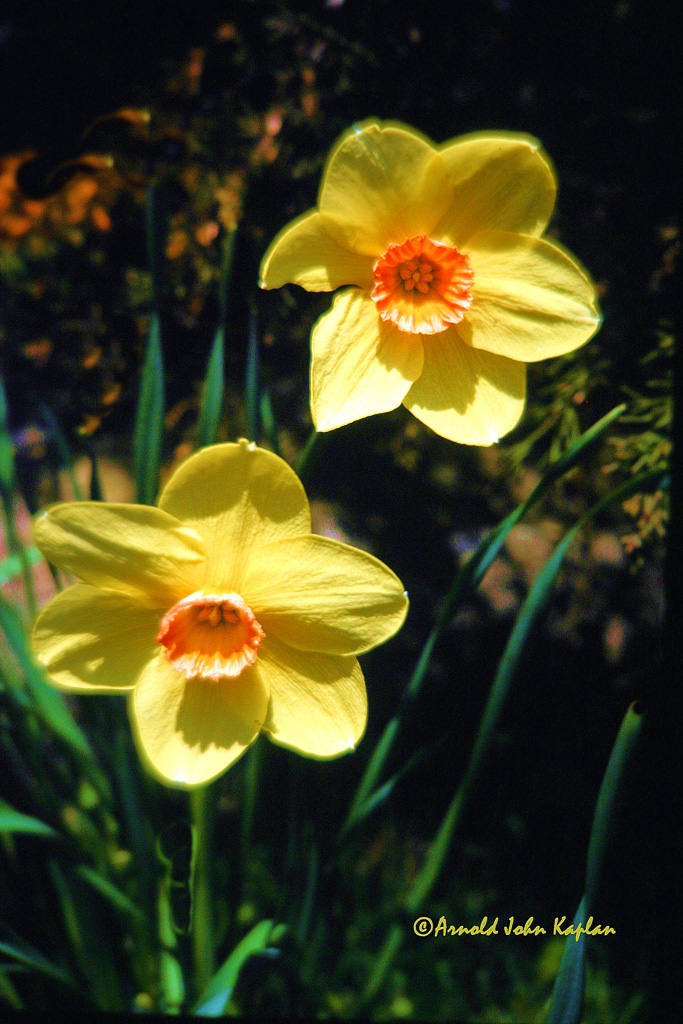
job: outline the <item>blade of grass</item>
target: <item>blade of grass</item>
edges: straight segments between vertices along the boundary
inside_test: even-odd
[[[14,497],[16,479],[15,474],[14,449],[9,431],[8,406],[2,373],[0,376],[0,499],[2,506],[3,525],[9,551],[18,559],[23,580],[25,597],[30,617],[34,619],[37,614],[37,605],[30,564],[25,549],[18,532],[15,520]]]
[[[81,501],[84,497],[73,472],[73,454],[56,416],[52,410],[46,403],[39,400],[38,404],[41,416],[45,424],[48,434],[54,441],[62,467],[67,474],[72,491],[74,500]]]
[[[253,305],[250,310],[245,377],[245,412],[248,440],[258,442],[259,436],[259,348],[257,324],[257,309]]]
[[[60,835],[55,829],[36,818],[17,811],[0,797],[0,832],[29,834],[49,838],[56,838]]]
[[[460,605],[476,590],[505,541],[511,529],[557,479],[573,468],[590,447],[597,442],[609,425],[622,414],[627,406],[619,405],[585,432],[556,463],[550,466],[529,497],[508,515],[480,544],[472,556],[458,572],[401,698],[397,711],[385,728],[374,750],[352,800],[348,816],[343,826],[343,832],[351,828],[361,808],[375,787],[403,722],[418,698],[435,648]],[[315,439],[312,434],[301,460]]]
[[[15,936],[11,940],[0,937],[0,953],[7,955],[16,962],[36,972],[59,982],[73,989],[77,988],[75,980],[68,971],[54,965],[40,953],[23,940]]]
[[[223,1015],[234,990],[242,968],[249,957],[267,947],[275,924],[271,919],[260,922],[244,937],[227,958],[206,987],[192,1010],[194,1016],[218,1017]]]
[[[198,446],[203,447],[215,443],[222,411],[224,391],[224,337],[223,328],[219,326],[216,331],[209,359],[203,388],[198,427]]]
[[[112,883],[93,869],[85,865],[80,865],[75,868],[75,873],[89,885],[103,896],[112,906],[139,922],[144,921],[146,915],[133,902]]]
[[[430,893],[440,873],[457,828],[461,823],[464,811],[486,759],[530,631],[550,597],[555,580],[565,554],[580,530],[593,518],[611,505],[622,502],[632,495],[656,486],[668,486],[668,476],[659,470],[646,473],[631,479],[605,496],[589,509],[559,543],[539,573],[522,606],[499,664],[473,746],[465,774],[452,800],[421,868],[416,875],[404,904],[405,917],[414,916]],[[361,998],[361,1006],[365,1006],[377,996],[404,937],[405,927],[401,922],[391,927]]]
[[[152,505],[157,497],[163,433],[164,399],[164,372],[161,342],[161,328],[159,314],[155,312],[152,316],[145,361],[143,367],[133,440],[133,463],[138,502]]]
[[[585,890],[572,924],[575,931],[567,936],[551,999],[548,1024],[578,1024],[581,1014],[585,981],[586,934],[578,929],[585,928],[593,909],[602,874],[605,856],[624,795],[625,788],[639,740],[643,718],[632,705],[625,715],[611,753],[599,793],[590,834],[587,858]]]
[[[277,436],[277,427],[273,411],[269,393],[266,388],[261,392],[260,405],[260,416],[264,434],[272,450],[279,456],[281,453]]]
[[[65,927],[77,963],[89,983],[91,999],[100,1009],[116,1011],[124,1009],[121,997],[121,985],[116,973],[111,943],[92,902],[88,897],[87,891],[78,885],[76,880],[68,878],[55,860],[49,860],[48,866],[61,908]]]

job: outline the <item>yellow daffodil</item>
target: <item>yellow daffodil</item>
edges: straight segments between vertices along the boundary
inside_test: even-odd
[[[536,140],[526,135],[498,132],[466,135],[438,146],[408,126],[369,120],[345,133],[332,150],[325,168],[317,206],[284,228],[269,247],[261,266],[261,287],[276,288],[290,282],[316,292],[352,285],[335,296],[331,310],[320,318],[312,331],[311,406],[315,427],[324,432],[368,415],[393,409],[402,404],[437,433],[460,443],[489,445],[515,427],[525,403],[526,363],[570,352],[589,340],[600,324],[594,286],[579,263],[556,243],[541,238],[554,206],[556,182],[551,164]]]
[[[130,718],[140,753],[152,772],[167,784],[190,787],[206,783],[227,769],[263,731],[276,743],[315,758],[331,758],[354,749],[366,726],[367,704],[364,680],[356,656],[387,640],[402,626],[408,603],[402,584],[384,564],[361,550],[311,533],[309,505],[301,482],[283,459],[243,441],[206,448],[187,459],[168,480],[155,507],[77,501],[50,507],[34,522],[35,541],[49,561],[83,580],[60,594],[42,611],[34,629],[33,646],[55,687],[75,693],[127,693]]]

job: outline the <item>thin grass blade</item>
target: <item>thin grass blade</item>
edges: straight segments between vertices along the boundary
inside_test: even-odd
[[[160,319],[157,312],[152,317],[146,355],[143,367],[133,440],[133,464],[138,502],[152,505],[157,497],[163,433],[164,401],[164,372],[162,352]]]
[[[204,447],[215,443],[222,412],[224,393],[224,335],[223,328],[219,327],[216,331],[209,359],[203,388],[198,427],[198,441],[199,447]]]
[[[254,954],[263,950],[268,946],[274,926],[273,920],[264,920],[255,926],[238,944],[208,984],[192,1011],[193,1016],[217,1017],[222,1016],[231,997],[243,966],[247,959]]]
[[[250,310],[245,379],[245,412],[248,440],[257,442],[259,438],[259,347],[257,323],[257,309],[253,306]]]
[[[75,873],[102,896],[115,908],[140,923],[145,920],[145,914],[123,893],[112,883],[93,869],[84,864],[75,868]]]
[[[29,834],[49,838],[56,838],[60,835],[55,829],[36,818],[17,811],[5,801],[0,798],[0,832]]]

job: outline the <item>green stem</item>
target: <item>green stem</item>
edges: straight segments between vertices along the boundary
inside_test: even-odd
[[[246,755],[244,782],[244,799],[242,812],[240,854],[241,860],[241,874],[243,884],[246,877],[246,870],[250,853],[255,809],[264,750],[264,744],[257,740],[248,751]]]
[[[215,802],[213,798],[213,788],[208,785],[190,791],[190,804],[193,829],[194,853],[194,864],[192,898],[193,905],[191,934],[194,959],[196,993],[201,993],[208,984],[215,972],[213,913],[213,855],[212,851],[213,843]]]

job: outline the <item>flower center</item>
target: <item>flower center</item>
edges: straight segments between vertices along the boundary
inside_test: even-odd
[[[170,663],[189,678],[200,675],[218,682],[224,678],[238,676],[245,667],[255,663],[259,645],[265,634],[250,608],[237,593],[227,593],[218,595],[196,592],[183,599],[171,608],[163,618],[156,640],[164,646]]]
[[[421,234],[402,243],[391,244],[374,265],[374,285],[371,295],[383,320],[391,321],[401,330],[409,333],[430,334],[441,332],[451,324],[458,323],[472,304],[471,290],[474,278],[469,259],[455,248],[433,240]]]

